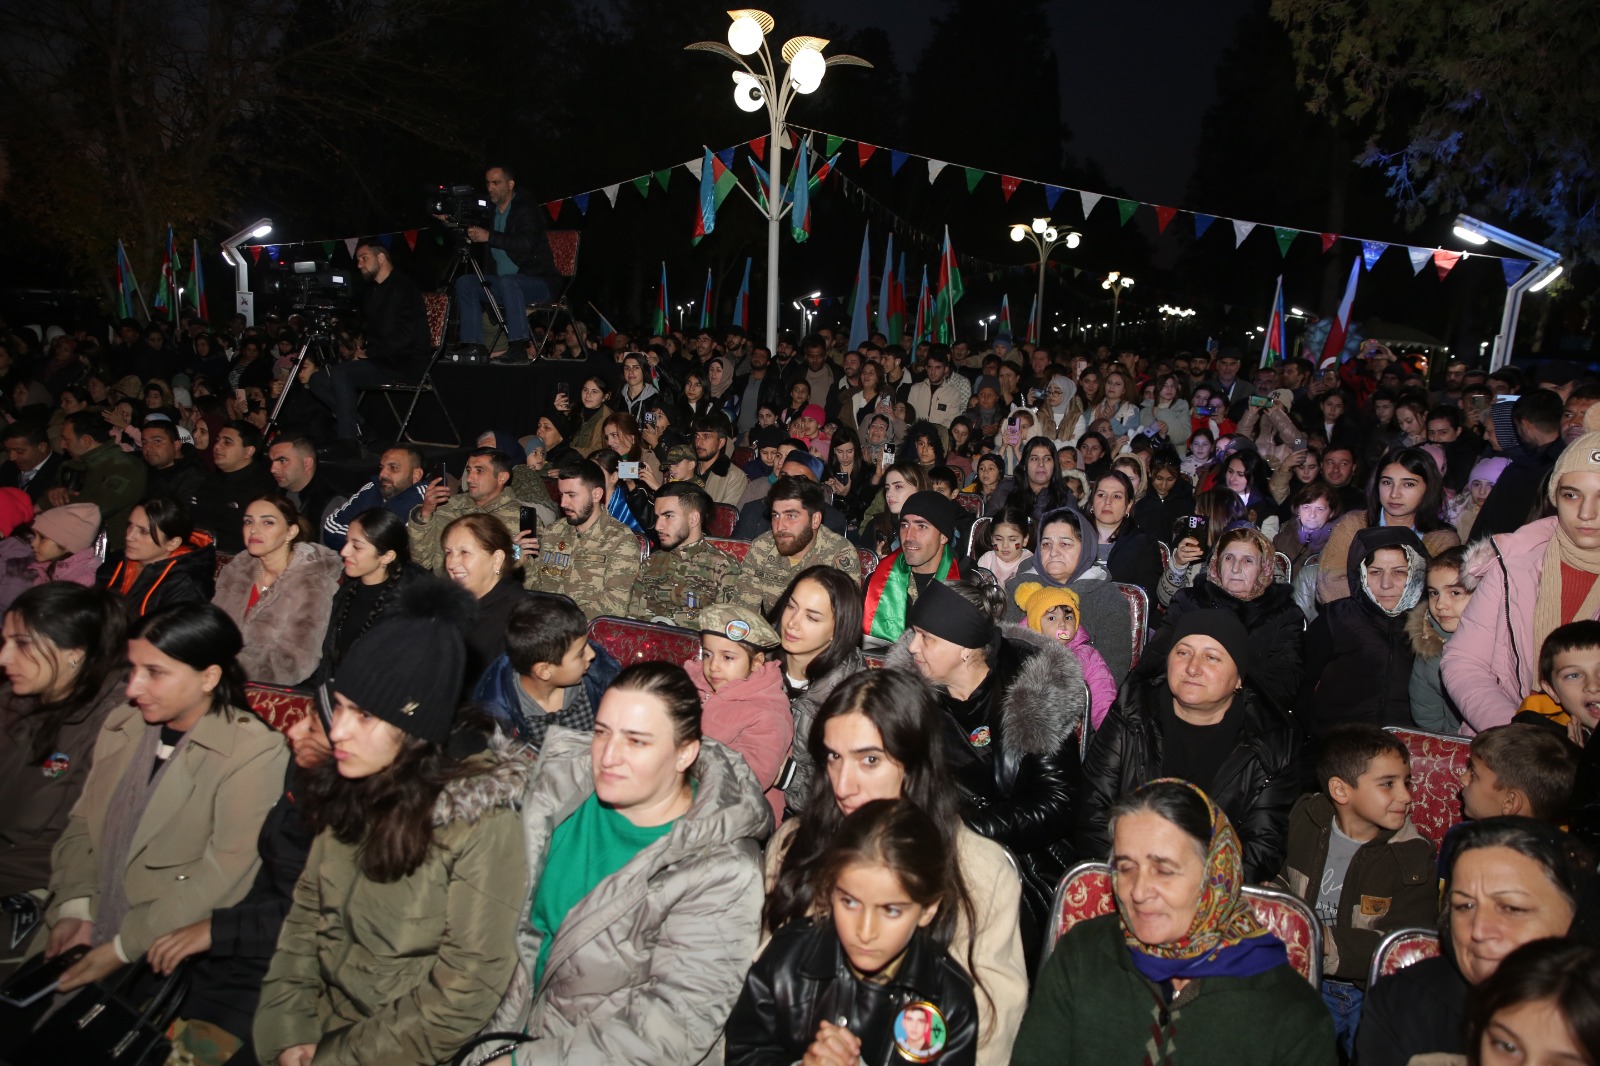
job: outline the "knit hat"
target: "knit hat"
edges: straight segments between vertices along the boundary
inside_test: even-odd
[[[398,613],[381,622],[359,637],[336,668],[331,687],[363,710],[420,739],[442,745],[449,738],[461,694],[467,655],[461,627],[476,607],[468,593],[446,580],[429,577],[415,579],[402,585]]]
[[[33,520],[35,512],[32,499],[21,489],[9,487],[0,489],[0,536],[9,537],[17,527]]]
[[[1584,434],[1567,445],[1558,458],[1550,474],[1548,485],[1548,495],[1552,505],[1556,502],[1560,479],[1564,474],[1584,472],[1600,473],[1600,403],[1590,406],[1584,417]]]
[[[73,503],[50,509],[39,514],[34,520],[34,531],[57,543],[70,554],[88,550],[92,547],[100,529],[101,517],[99,508],[94,503]]]
[[[1026,613],[1029,629],[1042,633],[1044,615],[1057,606],[1065,606],[1081,621],[1080,599],[1077,593],[1066,587],[1054,587],[1032,582],[1024,582],[1015,589],[1013,596],[1015,603]]]
[[[1492,485],[1496,483],[1503,472],[1510,464],[1510,460],[1500,457],[1489,457],[1478,461],[1473,467],[1469,475],[1468,484],[1478,481],[1485,481]]]
[[[904,501],[901,510],[901,517],[914,516],[923,518],[949,541],[954,542],[959,509],[958,504],[941,494],[927,489],[913,494]]]
[[[111,385],[111,389],[126,398],[132,398],[140,396],[143,391],[143,384],[140,378],[131,374],[123,377]]]
[[[193,399],[189,389],[181,387],[175,387],[173,390],[173,402],[175,406],[182,408],[194,407]]]
[[[1247,676],[1250,666],[1251,654],[1250,637],[1243,624],[1231,609],[1200,609],[1185,612],[1174,625],[1172,637],[1167,646],[1171,649],[1188,636],[1203,635],[1210,637],[1219,643],[1232,659],[1241,678]]]
[[[798,417],[812,418],[820,428],[827,420],[824,408],[814,402],[803,407]]]
[[[1446,473],[1448,464],[1445,451],[1441,445],[1433,442],[1428,442],[1420,445],[1420,449],[1432,458],[1438,471],[1442,475]]]
[[[751,444],[757,450],[775,447],[787,439],[789,435],[786,429],[780,426],[774,425],[754,429],[751,434]]]
[[[1294,399],[1293,392],[1288,389],[1280,388],[1273,390],[1270,394],[1271,398],[1283,408],[1287,411],[1293,407]]]
[[[747,607],[734,604],[718,604],[700,609],[697,616],[697,631],[724,637],[735,642],[746,644],[757,650],[773,649],[779,646],[780,638],[767,621],[756,611]]]

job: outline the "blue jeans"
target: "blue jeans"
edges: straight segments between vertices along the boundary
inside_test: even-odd
[[[530,333],[525,309],[528,303],[547,302],[551,297],[549,286],[542,278],[530,275],[514,274],[510,275],[486,275],[492,292],[506,319],[509,341],[528,341]],[[474,273],[465,273],[456,278],[455,289],[460,315],[460,343],[465,344],[482,344],[484,339],[482,317],[486,304],[483,288]]]
[[[1337,1043],[1345,1060],[1352,1056],[1356,1031],[1359,1025],[1364,994],[1363,990],[1352,983],[1325,977],[1321,984],[1322,997],[1333,1019]]]

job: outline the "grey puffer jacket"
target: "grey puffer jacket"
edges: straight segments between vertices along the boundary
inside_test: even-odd
[[[741,757],[707,738],[691,773],[698,786],[692,805],[671,830],[598,885],[567,914],[554,938],[538,990],[531,989],[531,975],[542,942],[526,906],[517,927],[519,963],[507,994],[484,1031],[523,1031],[535,1039],[516,1048],[518,1066],[671,1066],[720,1061],[720,1037],[757,949],[763,893],[758,840],[771,834],[772,814],[760,787]],[[539,757],[523,806],[531,900],[537,891],[555,828],[578,809],[593,791],[590,735],[553,726]],[[489,1043],[475,1053],[473,1063],[487,1062],[501,1045]]]
[[[803,808],[808,796],[815,768],[812,764],[809,752],[808,737],[817,711],[834,689],[847,678],[865,669],[865,663],[859,654],[852,654],[845,663],[808,686],[806,690],[794,696],[791,702],[794,729],[791,756],[794,768],[784,792],[786,806],[789,811],[799,813]]]

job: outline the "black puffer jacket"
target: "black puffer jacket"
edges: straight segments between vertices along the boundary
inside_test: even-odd
[[[213,595],[217,565],[213,536],[202,530],[195,530],[179,553],[164,561],[140,566],[131,583],[127,584],[128,565],[122,552],[113,553],[100,568],[98,583],[121,596],[133,621],[170,607],[210,602]]]
[[[1194,494],[1191,484],[1185,479],[1180,479],[1163,498],[1152,489],[1148,490],[1134,505],[1132,512],[1134,520],[1142,531],[1163,542],[1168,542],[1173,534],[1175,524],[1179,518],[1192,514],[1194,509]]]
[[[976,1061],[978,1019],[972,983],[964,972],[923,930],[915,933],[894,976],[882,984],[855,977],[830,920],[795,922],[779,930],[748,973],[739,998],[726,1024],[726,1062],[730,1066],[787,1066],[799,1062],[814,1039],[820,1022],[847,1019],[847,1028],[862,1040],[860,1059],[870,1066],[886,1066],[907,1061],[895,1047],[895,1027],[903,1009],[913,1003],[931,1003],[943,1015],[946,1038],[935,1060],[946,1066],[970,1066]]]
[[[1020,627],[1006,626],[988,683],[992,699],[1001,701],[998,713],[990,712],[990,745],[998,755],[987,764],[974,756],[965,731],[951,714],[944,715],[946,748],[951,754],[952,773],[961,792],[964,821],[976,832],[1007,847],[1018,860],[1023,882],[1024,946],[1041,943],[1055,887],[1076,858],[1070,842],[1070,815],[1079,784],[1077,728],[1088,712],[1089,694],[1078,660],[1065,646]],[[888,653],[885,666],[916,672],[908,649],[910,630]]]
[[[1319,739],[1332,726],[1349,722],[1368,722],[1383,726],[1415,726],[1410,711],[1409,686],[1415,655],[1406,627],[1408,614],[1425,593],[1426,551],[1411,529],[1391,527],[1368,527],[1357,532],[1349,550],[1347,566],[1350,595],[1328,604],[1309,627],[1306,637],[1306,663],[1296,712],[1308,734]],[[1382,610],[1365,586],[1362,560],[1383,547],[1401,547],[1407,552],[1410,568],[1407,587],[1394,614]]]
[[[1210,796],[1228,816],[1239,835],[1243,849],[1246,882],[1260,883],[1278,874],[1286,854],[1288,816],[1301,791],[1298,730],[1288,718],[1263,706],[1248,687],[1237,695],[1227,714],[1242,716],[1243,723],[1235,748],[1220,766]],[[1162,701],[1172,701],[1165,676],[1143,677],[1136,674],[1123,685],[1112,708],[1091,741],[1083,765],[1082,797],[1077,809],[1076,846],[1083,858],[1104,859],[1110,852],[1108,813],[1116,798],[1163,774]]]

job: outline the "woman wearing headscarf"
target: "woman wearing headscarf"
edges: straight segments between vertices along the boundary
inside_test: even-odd
[[[706,392],[711,401],[713,409],[722,413],[728,420],[729,425],[736,425],[741,405],[741,394],[734,390],[734,369],[732,361],[724,355],[717,355],[706,364]]]
[[[1240,1062],[1289,1066],[1333,1066],[1337,1061],[1331,1019],[1316,990],[1289,966],[1284,944],[1261,926],[1240,889],[1253,881],[1240,839],[1223,808],[1190,782],[1164,777],[1128,793],[1110,808],[1109,854],[1117,912],[1077,922],[1058,943],[1042,971],[1013,1049],[1012,1066],[1071,1066],[1117,1062],[1182,1062],[1197,1066]]]
[[[1081,413],[1077,386],[1066,374],[1053,374],[1045,386],[1043,402],[1035,405],[1040,433],[1053,440],[1070,441],[1069,434]]]
[[[1236,827],[1242,841],[1245,876],[1255,884],[1277,875],[1286,852],[1289,811],[1299,795],[1300,734],[1289,718],[1267,707],[1245,683],[1255,661],[1248,632],[1231,610],[1195,610],[1182,615],[1173,630],[1162,673],[1138,672],[1126,680],[1111,711],[1093,737],[1085,756],[1083,794],[1077,810],[1076,848],[1085,858],[1106,854],[1112,835],[1112,813],[1118,797],[1156,776],[1179,776],[1203,789]]]

